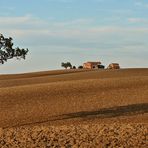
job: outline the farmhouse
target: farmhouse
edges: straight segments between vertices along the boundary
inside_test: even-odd
[[[106,68],[109,69],[120,69],[120,67],[118,63],[113,63],[109,64],[110,65]]]
[[[89,62],[91,61],[87,62],[83,64],[83,68],[90,69],[98,68],[98,64],[99,65],[102,63],[100,62]]]

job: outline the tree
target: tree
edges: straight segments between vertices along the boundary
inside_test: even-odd
[[[73,66],[72,69],[76,69],[76,66]]]
[[[105,66],[103,65],[98,65],[98,69],[105,69]]]
[[[83,69],[83,66],[81,65],[77,68],[79,69]]]
[[[13,48],[13,44],[12,40],[14,39],[10,38],[12,37],[6,38],[1,34],[0,35],[0,64],[5,64],[3,63],[7,62],[8,59],[11,59],[15,57],[18,59],[25,59],[27,52],[28,54],[28,49],[20,49],[19,47],[15,48]]]
[[[65,62],[67,63],[62,62],[61,65],[63,67],[67,69],[69,67],[71,70],[72,66],[70,62]]]

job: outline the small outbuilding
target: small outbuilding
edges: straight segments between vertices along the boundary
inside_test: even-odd
[[[113,63],[109,64],[110,65],[106,68],[109,69],[120,69],[120,65],[117,63]]]
[[[90,69],[97,69],[98,67],[101,63],[102,62],[89,62],[91,61],[87,62],[83,64],[83,68]]]

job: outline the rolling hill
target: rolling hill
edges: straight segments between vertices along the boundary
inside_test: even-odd
[[[0,128],[6,129],[24,127],[30,128],[36,126],[42,127],[43,126],[69,126],[73,125],[76,127],[80,125],[91,125],[95,124],[95,127],[99,125],[105,124],[109,125],[116,124],[120,124],[117,126],[122,126],[125,124],[145,124],[147,130],[148,120],[148,69],[121,69],[119,70],[62,70],[31,73],[11,75],[0,75]]]

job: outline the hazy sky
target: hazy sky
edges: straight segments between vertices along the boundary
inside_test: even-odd
[[[116,62],[120,63],[121,67],[148,67],[148,0],[0,0],[0,33],[7,37],[11,36],[14,40],[14,46],[18,47],[29,48],[30,51],[26,60],[16,61],[16,59],[10,60],[3,65],[0,65],[0,73],[17,73],[33,71],[38,71],[54,69],[60,69],[61,62],[65,62],[70,61],[72,64],[77,66],[86,61],[96,61],[100,60],[103,64],[107,65],[112,62]]]

